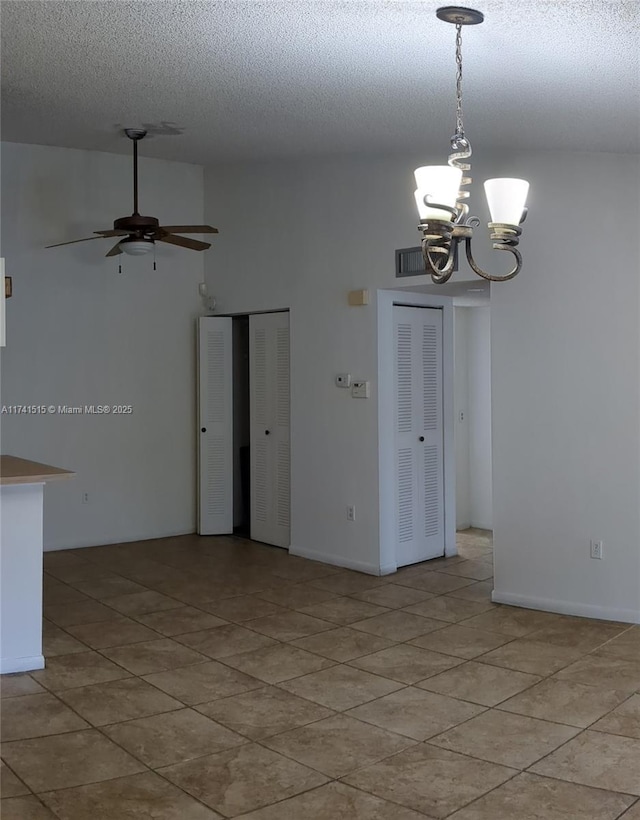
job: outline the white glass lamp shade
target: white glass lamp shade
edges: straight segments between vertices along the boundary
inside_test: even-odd
[[[127,240],[120,242],[120,249],[126,254],[134,256],[141,256],[153,250],[154,244],[152,240],[133,240],[125,241]]]
[[[492,222],[519,226],[522,217],[530,184],[526,180],[510,178],[497,178],[488,180],[484,184]]]
[[[447,166],[424,166],[416,169],[414,173],[417,189],[414,193],[420,219],[425,219],[445,221],[450,222],[453,218],[452,213],[432,207],[428,202],[455,208],[462,177],[462,170],[457,168],[446,165]]]

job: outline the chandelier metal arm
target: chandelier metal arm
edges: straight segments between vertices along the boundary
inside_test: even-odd
[[[467,261],[474,272],[479,276],[486,280],[495,282],[506,281],[515,277],[520,271],[522,267],[522,257],[520,253],[514,245],[505,240],[493,243],[493,249],[496,250],[508,251],[514,255],[516,261],[513,269],[507,275],[497,276],[487,273],[480,268],[475,261],[472,254],[471,243],[471,237],[465,238],[465,246]]]

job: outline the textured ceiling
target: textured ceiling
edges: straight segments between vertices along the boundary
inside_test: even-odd
[[[225,0],[206,2],[31,1],[2,2],[2,135],[5,140],[126,152],[129,145],[117,128],[148,123],[183,134],[159,136],[144,143],[143,154],[204,164],[237,159],[340,153],[383,153],[445,148],[454,126],[454,28],[436,19],[437,0]],[[475,146],[638,152],[640,148],[640,2],[636,0],[477,0],[487,21],[464,31],[466,131]]]

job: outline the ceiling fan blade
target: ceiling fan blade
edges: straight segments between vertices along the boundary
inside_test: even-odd
[[[210,233],[219,233],[218,229],[207,225],[183,225],[181,226],[161,226],[160,229],[165,231],[168,233],[203,233],[201,234]]]
[[[111,230],[98,231],[94,231],[94,233],[106,238],[116,236],[124,236],[128,235],[127,231],[121,230],[117,230],[109,229]]]
[[[45,246],[45,248],[49,248],[58,247],[66,245],[73,244],[81,242],[88,241],[95,239],[99,239],[104,238],[101,236],[93,236],[82,239],[59,243],[53,244],[54,245]]]
[[[105,256],[110,257],[118,255],[122,253],[122,251],[120,247],[120,241],[118,241],[110,250]]]
[[[170,244],[195,250],[202,251],[210,247],[210,243],[203,242],[179,236],[169,235],[158,237],[156,241],[164,242]]]

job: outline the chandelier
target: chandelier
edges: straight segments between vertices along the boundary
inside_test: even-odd
[[[468,216],[468,191],[464,189],[473,181],[469,175],[472,150],[464,131],[462,97],[462,26],[481,24],[485,15],[475,10],[456,6],[440,7],[436,12],[438,19],[456,25],[456,129],[451,141],[451,150],[447,165],[422,167],[415,170],[416,187],[415,197],[420,219],[419,229],[423,235],[422,252],[426,269],[436,284],[445,283],[457,268],[458,248],[461,241],[465,241],[466,257],[471,268],[476,274],[489,281],[504,281],[515,277],[522,268],[522,257],[517,248],[527,210],[525,206],[529,183],[521,179],[504,178],[487,180],[484,184],[492,222],[487,223],[494,249],[510,252],[515,258],[514,268],[506,275],[492,275],[482,270],[473,259],[471,244],[474,229],[481,224],[476,216]]]

